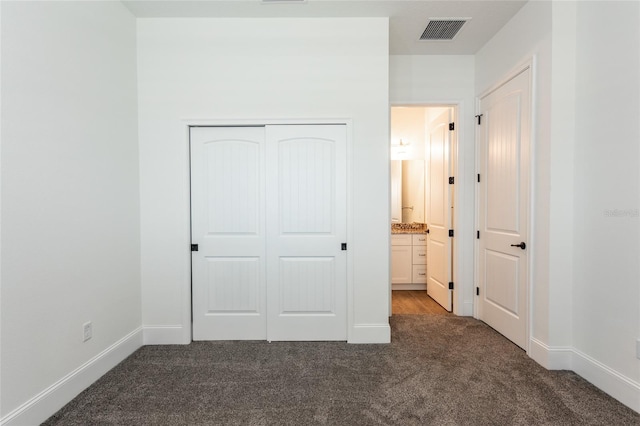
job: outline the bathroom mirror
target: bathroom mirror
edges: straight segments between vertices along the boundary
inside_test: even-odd
[[[392,223],[425,223],[425,160],[391,160],[391,203]]]

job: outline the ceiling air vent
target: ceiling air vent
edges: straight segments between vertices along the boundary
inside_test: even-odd
[[[467,19],[432,19],[428,24],[421,36],[419,40],[452,40],[465,23]]]

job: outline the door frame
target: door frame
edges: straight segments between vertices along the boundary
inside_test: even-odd
[[[452,175],[456,177],[456,187],[453,193],[452,201],[454,208],[451,225],[457,234],[452,239],[452,279],[454,283],[453,296],[453,314],[460,316],[470,314],[465,312],[465,304],[464,295],[473,291],[473,282],[465,283],[460,281],[459,277],[463,276],[463,247],[461,233],[457,231],[464,221],[460,214],[460,207],[463,201],[460,194],[464,194],[467,189],[463,179],[458,178],[461,169],[459,159],[460,140],[464,140],[464,127],[461,118],[466,117],[464,109],[464,102],[458,98],[453,100],[435,101],[426,100],[421,102],[411,101],[395,101],[390,103],[389,116],[391,112],[391,107],[445,107],[452,108],[453,120],[456,124],[456,128],[451,137],[451,160],[453,164]],[[390,275],[389,280],[389,316],[391,316],[391,298],[392,284]],[[391,252],[389,247],[389,269],[391,275]],[[389,141],[391,137],[391,126],[389,126]],[[389,198],[391,195],[391,186],[389,182]],[[391,164],[389,159],[389,177]]]
[[[520,62],[501,77],[493,84],[481,92],[475,99],[475,108],[476,114],[480,114],[480,100],[504,85],[529,68],[530,113],[529,152],[527,168],[528,174],[528,198],[527,213],[529,217],[527,225],[528,267],[525,286],[525,305],[528,311],[525,317],[527,323],[525,327],[526,331],[526,337],[525,352],[531,357],[531,342],[533,318],[533,303],[531,295],[533,294],[533,268],[535,257],[535,227],[534,204],[534,177],[535,171],[536,121],[536,57],[533,55]],[[479,254],[480,244],[477,238],[474,242],[474,286],[479,287]],[[480,229],[479,217],[480,209],[479,186],[475,184],[475,219],[474,223],[477,230]],[[479,320],[478,307],[478,296],[474,288],[474,302],[473,317]],[[480,154],[478,149],[475,149],[475,164],[476,176],[480,170]],[[478,125],[475,125],[475,145],[477,148],[479,141]]]
[[[183,233],[184,237],[184,248],[190,247],[191,241],[191,177],[190,144],[190,127],[239,127],[279,125],[346,125],[346,157],[347,200],[346,204],[347,214],[347,242],[353,241],[353,227],[354,221],[352,197],[354,193],[353,186],[353,120],[349,118],[313,118],[305,119],[297,118],[267,119],[239,119],[185,119],[181,120],[184,127],[184,136],[183,145],[186,152],[187,169],[186,190],[187,198],[184,202],[186,218],[188,222]],[[186,325],[182,331],[182,343],[189,343],[193,341],[192,304],[192,257],[191,252],[185,250],[186,254],[185,259],[188,268],[186,272],[181,296],[182,312],[182,323]],[[353,300],[354,289],[353,250],[347,250],[347,267],[346,276],[347,342],[351,342],[353,338],[354,317]]]

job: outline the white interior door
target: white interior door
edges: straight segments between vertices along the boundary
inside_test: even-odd
[[[448,288],[451,280],[451,238],[448,233],[451,228],[451,190],[447,180],[450,176],[450,135],[449,124],[451,120],[450,111],[445,111],[433,121],[429,127],[429,131],[427,143],[428,169],[428,186],[427,219],[429,231],[427,245],[427,289],[428,295],[447,310],[452,312],[452,291]]]
[[[528,317],[527,301],[528,247],[529,174],[530,116],[530,70],[527,69],[480,100],[481,119],[479,129],[479,166],[480,170],[479,197],[479,222],[480,228],[479,251],[479,294],[478,317],[522,348],[526,348]]]
[[[192,252],[193,340],[254,340],[266,338],[265,263],[266,234],[265,225],[265,160],[264,127],[195,127],[190,130],[191,150],[192,242],[198,244],[198,251]]]
[[[267,216],[268,238],[267,261],[267,336],[268,340],[347,340],[346,292],[346,253],[342,246],[346,239],[346,125],[286,125],[267,127]]]

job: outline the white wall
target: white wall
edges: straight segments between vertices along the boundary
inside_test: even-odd
[[[454,274],[453,279],[455,283],[454,310],[455,314],[469,316],[473,314],[474,283],[473,278],[474,256],[473,252],[475,172],[474,111],[474,56],[421,56],[397,55],[390,57],[390,100],[392,105],[448,105],[457,104],[459,117],[457,117],[458,156],[455,199],[456,211],[455,216],[458,222],[453,224],[457,235],[454,241],[455,258],[460,261],[454,264]]]
[[[425,118],[425,109],[421,107],[403,108],[405,107],[395,107],[391,109],[390,118],[391,129],[390,130],[390,137],[393,148],[392,154],[392,159],[409,160],[425,160],[426,127]],[[400,139],[404,145],[400,147]]]
[[[601,387],[606,387],[610,377],[594,368],[593,363],[603,364],[610,374],[618,374],[630,380],[629,389],[620,388],[617,397],[640,412],[640,360],[636,358],[636,341],[640,336],[639,318],[640,268],[637,257],[640,250],[640,174],[638,164],[640,153],[640,129],[638,123],[640,110],[640,2],[578,2],[577,9],[575,141],[574,232],[573,345],[577,354],[574,360],[574,370]]]
[[[389,225],[389,199],[388,22],[386,18],[362,19],[170,19],[138,19],[138,52],[141,196],[143,321],[146,343],[189,343],[190,337],[189,179],[187,125],[195,119],[215,120],[219,123],[258,123],[266,119],[351,119],[352,125],[350,231],[349,252],[352,260],[350,274],[353,286],[349,341],[388,341]]]
[[[640,362],[635,356],[636,339],[640,336],[639,281],[640,228],[638,214],[640,186],[638,168],[640,130],[637,119],[640,114],[640,4],[636,2],[554,2],[541,1],[528,3],[476,56],[476,87],[479,94],[525,58],[535,55],[534,106],[533,210],[534,228],[531,245],[533,254],[532,313],[530,356],[548,368],[572,369],[636,411],[640,411]]]
[[[1,422],[8,424],[38,424],[107,370],[141,345],[138,171],[136,97],[135,20],[119,2],[2,2],[2,95],[2,165],[1,360]],[[93,322],[93,339],[82,343],[82,323]]]

